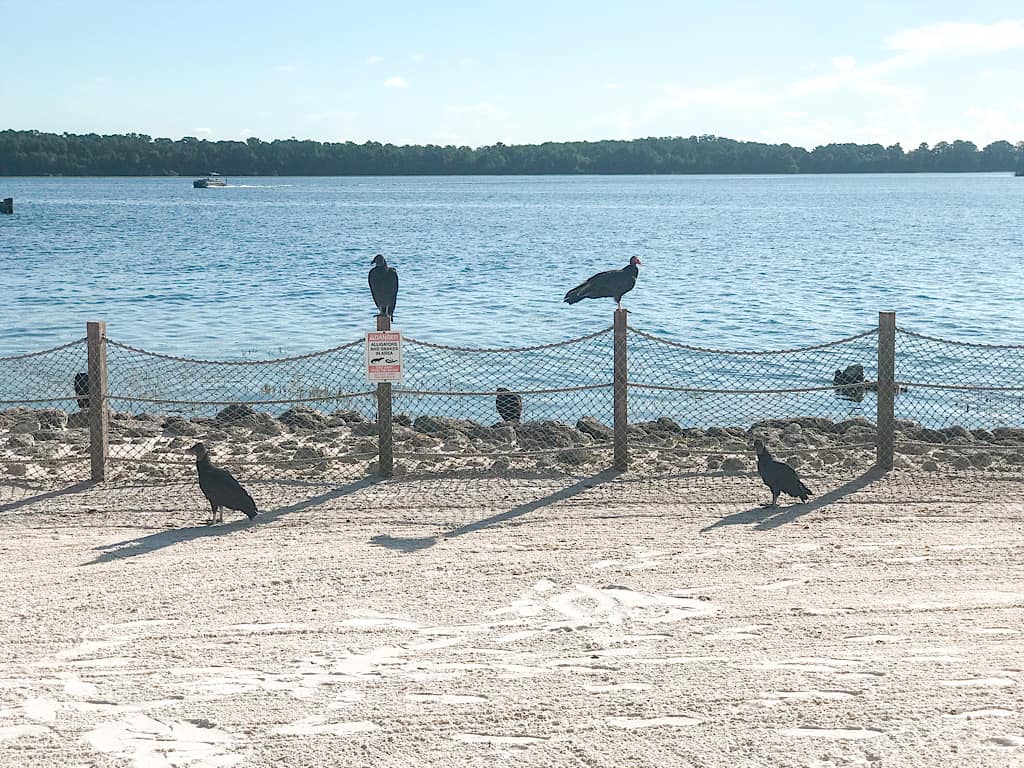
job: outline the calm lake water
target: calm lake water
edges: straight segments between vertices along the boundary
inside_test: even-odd
[[[0,355],[31,351],[82,336],[87,319],[106,320],[110,337],[153,350],[199,357],[255,358],[317,350],[357,338],[375,322],[366,279],[372,256],[381,251],[401,273],[395,325],[409,335],[440,343],[493,346],[540,343],[588,333],[611,323],[612,301],[563,305],[562,293],[596,271],[623,266],[634,253],[644,260],[638,286],[626,299],[635,326],[691,344],[738,349],[770,349],[831,340],[874,326],[879,309],[895,309],[901,326],[962,340],[1013,343],[1024,339],[1024,181],[1007,174],[949,175],[622,177],[238,178],[226,189],[194,190],[189,179],[0,179],[0,196],[14,196],[17,215],[0,217]]]

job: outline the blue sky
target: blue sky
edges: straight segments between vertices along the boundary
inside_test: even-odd
[[[965,137],[982,145],[996,139],[1024,140],[1024,4],[1018,2],[684,2],[475,2],[276,2],[223,0],[160,2],[0,0],[0,128],[212,138],[304,138],[404,143],[483,144],[702,134],[812,146],[830,141],[920,144]]]

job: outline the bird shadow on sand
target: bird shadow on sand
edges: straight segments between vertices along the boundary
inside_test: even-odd
[[[853,479],[807,502],[774,507],[757,506],[747,510],[727,515],[714,523],[701,529],[700,533],[706,533],[716,528],[731,525],[753,525],[754,529],[759,531],[770,530],[792,522],[805,515],[834,503],[849,495],[865,488],[875,481],[884,477],[886,471],[876,468],[872,468]]]
[[[288,514],[305,510],[366,488],[377,482],[376,478],[366,477],[293,504],[265,512],[261,512],[254,521],[243,518],[224,524],[194,526],[187,528],[164,530],[136,538],[96,547],[95,551],[102,553],[84,565],[93,565],[137,556],[154,552],[167,547],[202,538],[215,537],[251,530]]]
[[[621,474],[617,470],[609,469],[579,480],[571,485],[553,492],[533,501],[517,505],[504,512],[451,529],[435,536],[421,537],[395,537],[385,534],[376,535],[369,540],[371,544],[406,553],[416,552],[433,546],[439,542],[468,534],[502,524],[561,501],[568,499],[613,479]]]
[[[82,481],[66,487],[38,492],[34,495],[4,503],[0,503],[0,513],[12,512],[31,505],[56,498],[86,491],[97,486],[95,481]]]

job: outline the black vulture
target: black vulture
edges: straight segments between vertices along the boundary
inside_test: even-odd
[[[79,372],[75,374],[73,382],[75,393],[77,397],[78,408],[83,409],[89,407],[89,376],[87,372]]]
[[[503,387],[498,387],[496,391],[496,408],[499,416],[503,421],[508,422],[513,421],[517,422],[521,419],[523,407],[521,395],[511,391]]]
[[[772,501],[761,506],[772,507],[777,506],[779,494],[783,492],[804,502],[812,493],[802,482],[794,469],[787,464],[774,460],[762,440],[754,440],[754,448],[757,454],[757,465],[758,473],[772,493]]]
[[[248,493],[228,471],[211,464],[206,446],[200,442],[185,451],[195,456],[200,488],[212,507],[211,517],[206,524],[211,524],[217,521],[218,513],[220,522],[223,522],[223,513],[220,508],[225,507],[245,513],[251,521],[258,515],[256,504]]]
[[[638,257],[633,256],[626,267],[619,270],[611,270],[598,273],[566,293],[563,301],[571,305],[588,298],[614,298],[620,308],[622,296],[634,288],[638,275],[638,265],[642,264]]]
[[[380,315],[385,315],[393,317],[396,304],[399,284],[397,272],[393,267],[388,266],[386,259],[381,254],[377,254],[372,261],[373,266],[368,275],[368,281],[373,299]]]

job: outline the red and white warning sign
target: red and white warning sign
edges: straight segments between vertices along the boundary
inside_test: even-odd
[[[366,332],[365,352],[367,381],[371,383],[390,382],[402,382],[403,378],[402,355],[402,339],[400,331]]]

